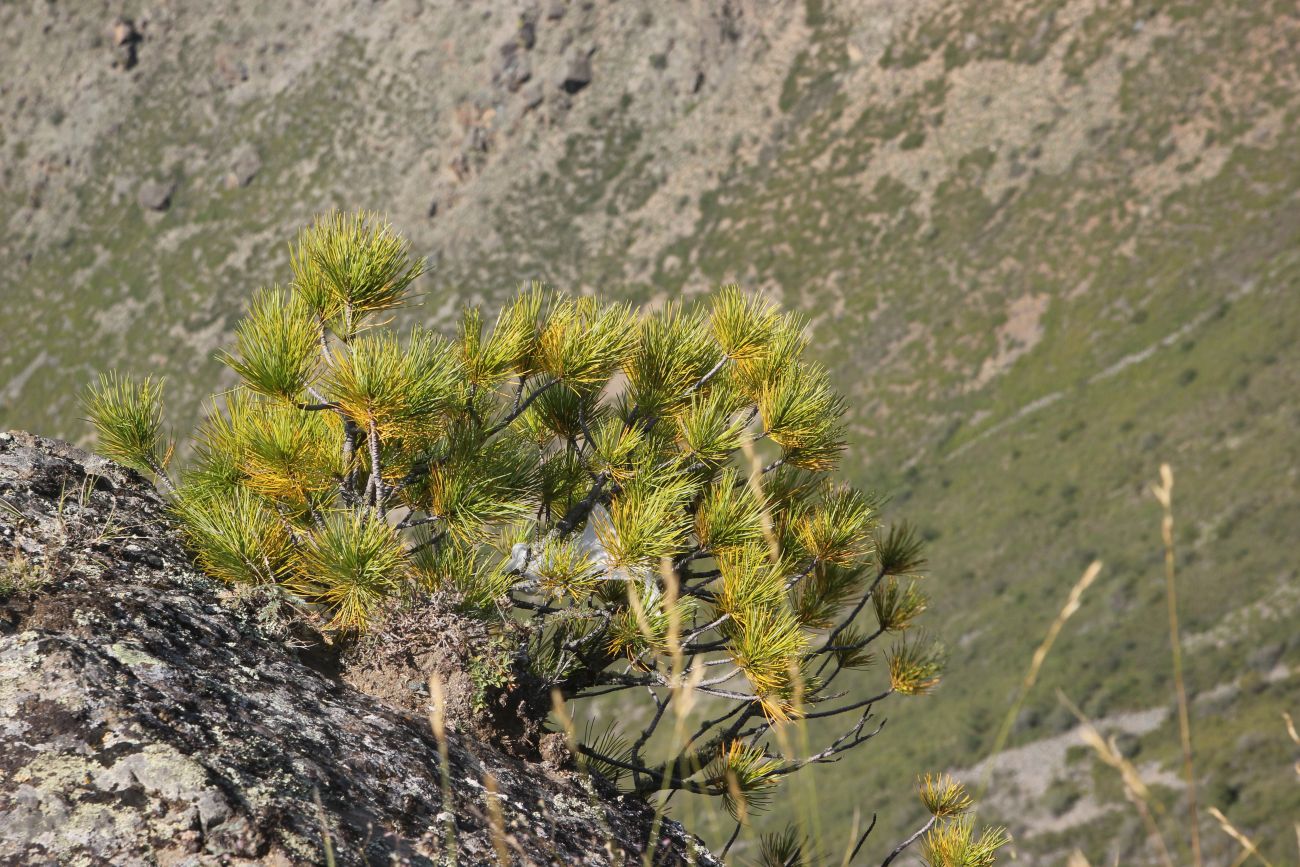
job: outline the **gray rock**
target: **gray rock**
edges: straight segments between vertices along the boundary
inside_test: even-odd
[[[520,44],[525,50],[530,50],[536,45],[536,18],[535,13],[527,13],[521,20],[517,37]]]
[[[262,165],[260,157],[255,147],[249,144],[244,144],[235,148],[230,154],[230,170],[226,178],[226,185],[231,188],[247,186],[259,172]]]
[[[268,636],[254,609],[232,603],[229,591],[191,569],[158,496],[138,474],[63,443],[16,431],[0,436],[0,492],[9,508],[0,510],[0,563],[27,550],[28,585],[0,599],[0,864],[304,865],[325,863],[326,840],[338,864],[435,865],[454,854],[461,865],[495,863],[491,815],[498,807],[516,864],[641,865],[655,816],[647,804],[619,795],[599,779],[578,773],[553,737],[535,760],[503,754],[492,741],[454,733],[447,740],[449,786],[444,790],[439,747],[427,720],[358,691],[337,678],[337,663],[320,649],[295,651]],[[659,827],[655,864],[720,864],[672,821]],[[485,787],[495,784],[500,796],[490,808]],[[130,544],[152,556],[124,556]]]
[[[172,181],[164,181],[150,180],[143,183],[137,191],[137,200],[140,206],[148,210],[159,211],[165,211],[170,207],[171,198],[175,191],[176,184]]]
[[[592,80],[591,51],[579,51],[573,55],[561,84],[564,91],[570,94],[575,94],[589,85]]]
[[[523,108],[524,112],[530,111],[541,105],[544,99],[544,92],[540,82],[533,82],[523,89],[521,95],[523,102]]]
[[[131,19],[117,18],[109,29],[110,45],[114,54],[114,66],[127,70],[134,68],[138,62],[138,47],[144,38]]]
[[[113,24],[110,30],[112,47],[117,48],[122,47],[131,43],[140,41],[141,37],[132,20],[119,17]]]
[[[517,42],[511,41],[502,46],[499,63],[494,71],[494,80],[512,92],[517,91],[521,86],[532,78],[532,63],[530,58],[525,52],[521,50]]]

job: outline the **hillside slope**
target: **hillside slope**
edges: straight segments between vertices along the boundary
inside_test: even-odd
[[[1162,460],[1173,463],[1184,616],[1202,794],[1284,861],[1300,803],[1279,711],[1299,709],[1295,528],[1300,525],[1300,339],[1300,16],[1285,0],[1052,0],[658,3],[263,2],[224,5],[100,3],[0,5],[0,294],[11,324],[0,352],[0,423],[84,438],[74,396],[95,370],[110,366],[167,372],[174,421],[187,428],[202,397],[229,380],[212,358],[252,287],[286,275],[286,237],[328,205],[382,209],[435,263],[418,318],[447,326],[464,300],[502,297],[527,278],[654,303],[734,279],[809,315],[814,345],[852,400],[854,445],[845,467],[856,481],[894,493],[890,516],[916,520],[930,539],[934,625],[954,651],[946,687],[894,714],[892,741],[820,774],[812,790],[827,836],[844,835],[857,807],[894,829],[913,819],[910,775],[936,766],[971,767],[983,758],[1035,644],[1088,560],[1107,566],[1048,662],[1012,739],[1049,763],[1008,754],[1007,776],[990,804],[1034,863],[1057,864],[1077,844],[1097,863],[1153,858],[1111,772],[1062,742],[1073,722],[1053,696],[1060,686],[1089,713],[1130,732],[1133,753],[1172,807],[1179,796],[1156,505],[1145,490]],[[1220,858],[1233,844],[1207,824],[1207,847]]]

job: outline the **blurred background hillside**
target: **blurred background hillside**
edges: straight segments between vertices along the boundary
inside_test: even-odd
[[[1273,863],[1294,863],[1300,790],[1281,711],[1300,712],[1300,436],[1300,16],[1294,0],[588,0],[190,2],[186,0],[0,0],[0,424],[90,444],[76,396],[101,368],[165,373],[174,425],[189,431],[204,397],[233,380],[214,360],[252,289],[287,276],[287,239],[329,206],[381,210],[435,266],[409,319],[449,328],[463,302],[501,299],[527,278],[652,304],[736,281],[808,316],[815,350],[850,399],[853,442],[844,469],[853,482],[893,494],[887,517],[915,522],[929,541],[930,625],[951,647],[949,674],[937,694],[892,706],[881,738],[793,788],[816,800],[827,840],[846,840],[856,808],[892,837],[918,820],[913,775],[938,768],[994,777],[980,818],[1008,822],[1023,863],[1061,865],[1077,846],[1096,864],[1153,864],[1156,857],[1114,774],[1082,746],[1058,687],[1111,734],[1168,807],[1160,820],[1182,841],[1178,741],[1165,619],[1159,508],[1147,489],[1163,460],[1172,463],[1185,649],[1201,800],[1255,838]],[[987,757],[1033,649],[1090,560],[1107,564],[1048,660],[1001,756]],[[1207,863],[1230,864],[1238,847],[1206,818]],[[714,844],[730,829],[698,820]]]

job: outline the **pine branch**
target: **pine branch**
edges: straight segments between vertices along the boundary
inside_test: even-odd
[[[146,460],[150,468],[167,493],[173,496],[177,493],[176,487],[160,463],[152,456],[152,455],[148,455]]]
[[[570,509],[556,526],[555,533],[560,537],[566,536],[587,518],[604,492],[604,488],[609,481],[609,476],[607,472],[602,472],[598,477],[585,498]]]
[[[925,824],[895,848],[881,863],[880,867],[887,867],[905,850],[932,828],[937,820],[938,817],[931,815]]]
[[[527,398],[520,403],[517,401],[509,414],[485,433],[484,440],[489,439],[502,431],[521,415],[543,394],[562,381],[559,379],[553,379],[530,392]]]
[[[371,464],[371,479],[373,483],[373,503],[376,509],[381,516],[385,514],[385,492],[380,459],[380,451],[379,436],[373,419],[368,425],[368,440]]]

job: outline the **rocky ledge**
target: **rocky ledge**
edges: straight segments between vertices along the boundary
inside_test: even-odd
[[[461,732],[448,736],[445,767],[428,719],[351,688],[307,648],[269,638],[256,610],[229,602],[229,593],[192,569],[166,520],[163,503],[148,483],[131,471],[60,442],[16,431],[0,434],[0,864],[218,865],[265,864],[415,865],[492,863],[589,865],[719,863],[672,820],[655,825],[653,810],[577,772],[503,753],[494,744]]]

